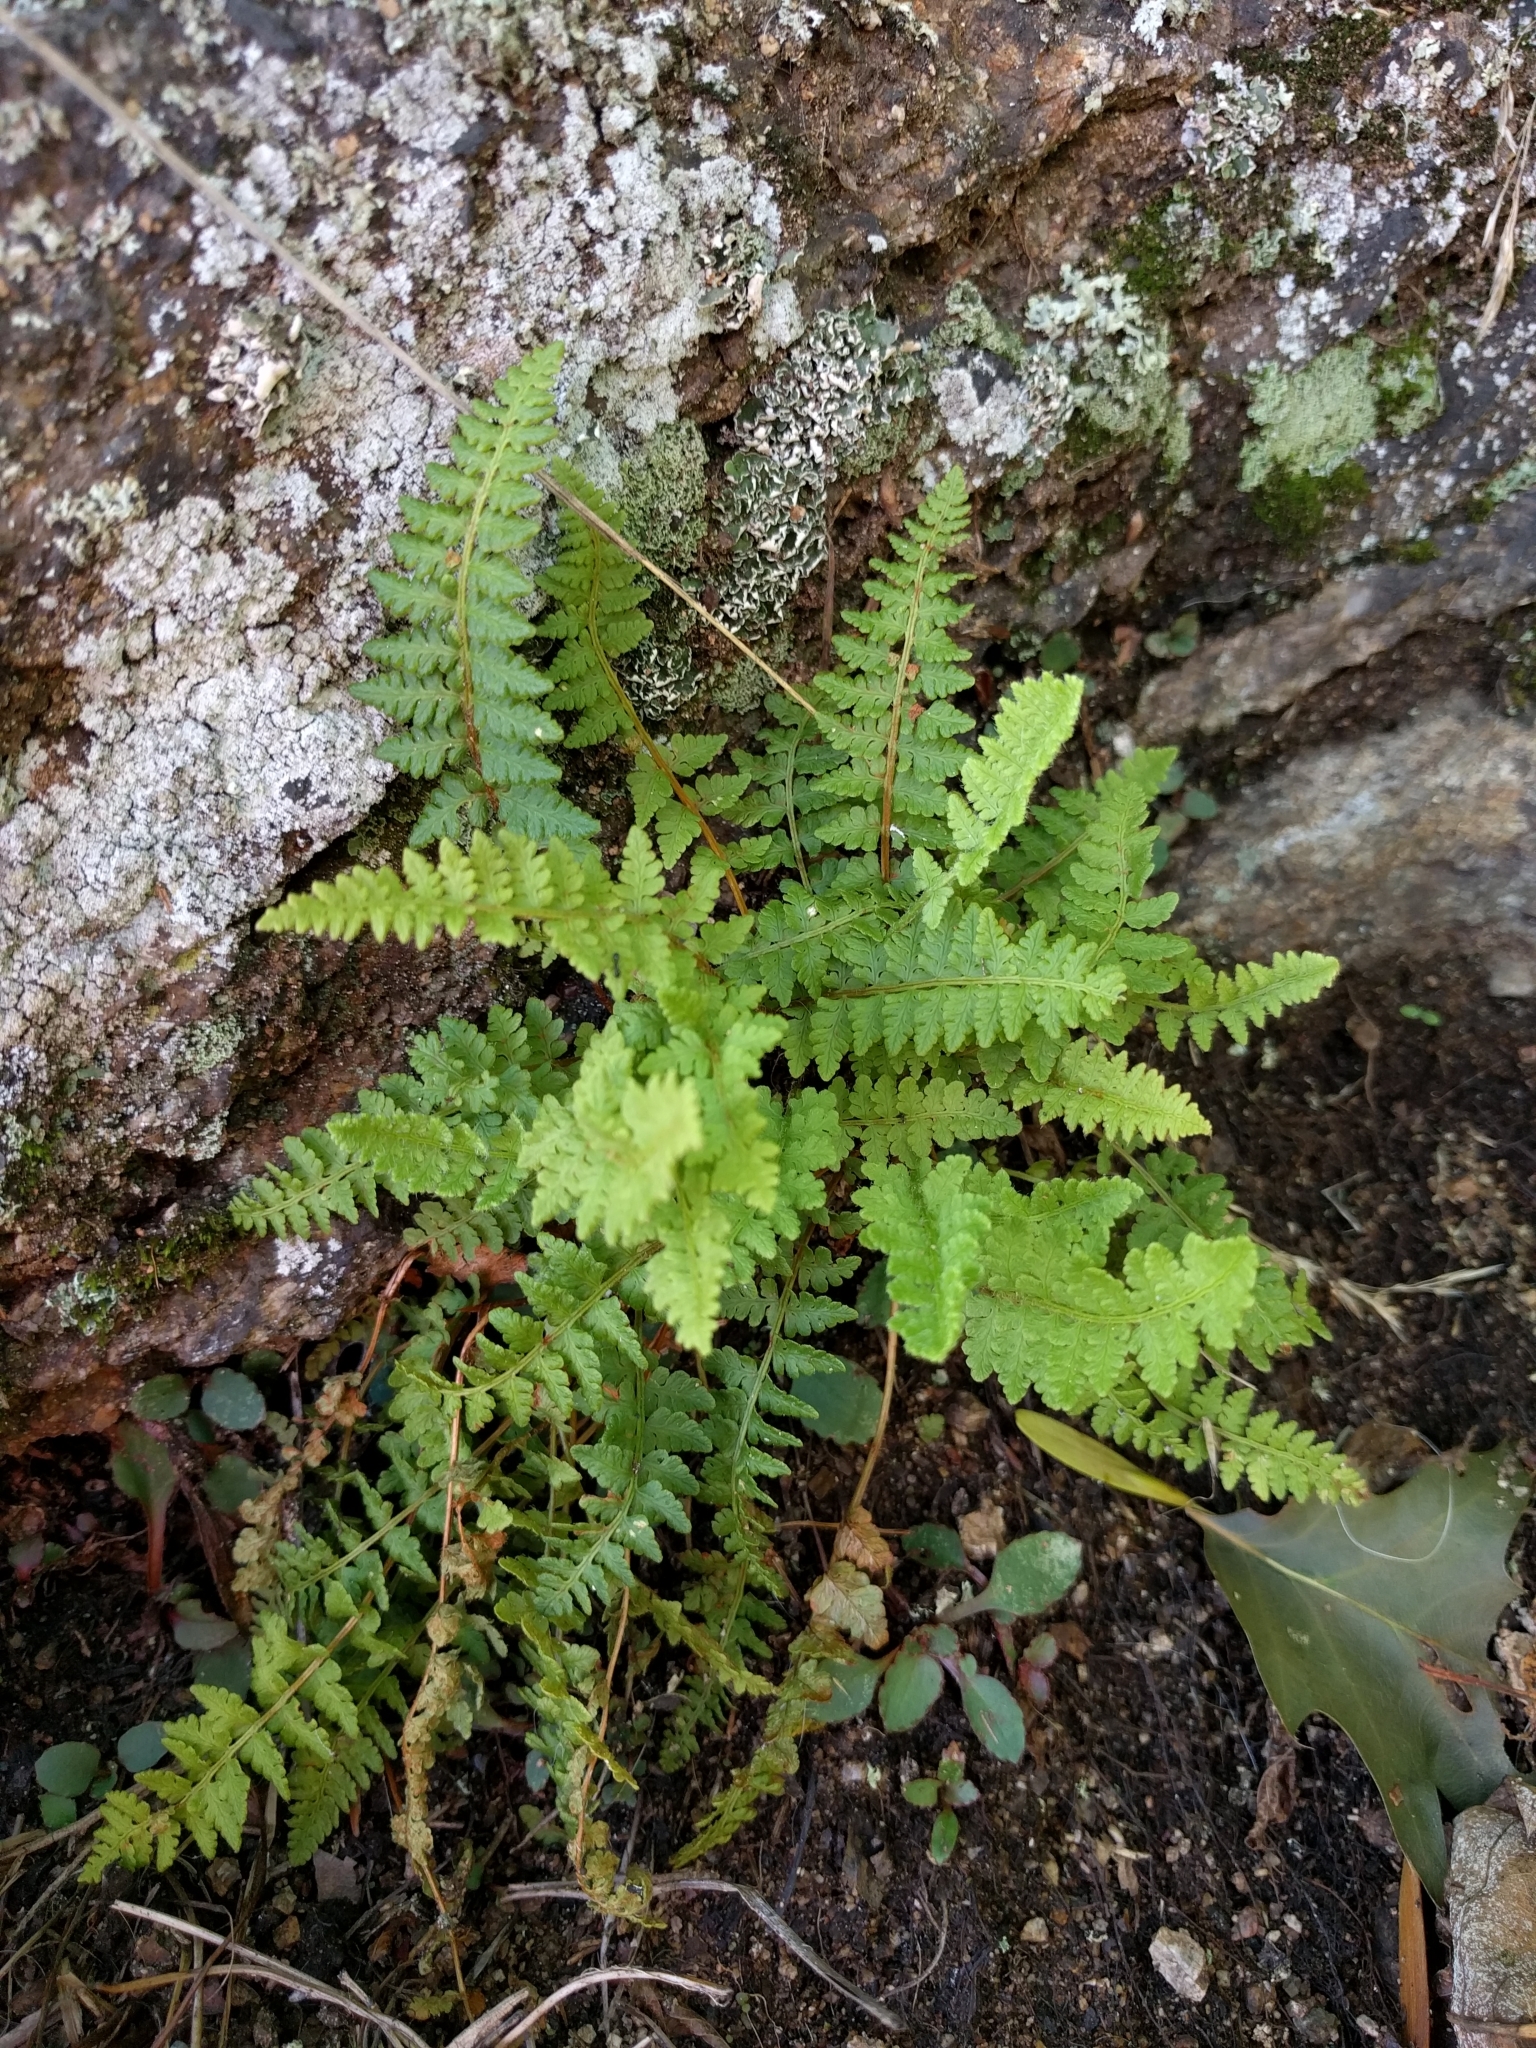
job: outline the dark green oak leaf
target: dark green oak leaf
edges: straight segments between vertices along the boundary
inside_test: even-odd
[[[1206,1557],[1248,1635],[1266,1687],[1293,1734],[1310,1713],[1327,1714],[1352,1738],[1377,1784],[1399,1841],[1430,1893],[1442,1897],[1447,1867],[1439,1795],[1458,1811],[1487,1797],[1511,1769],[1489,1682],[1498,1678],[1484,1654],[1501,1610],[1520,1591],[1503,1560],[1529,1496],[1529,1479],[1516,1460],[1497,1452],[1430,1461],[1400,1488],[1349,1507],[1311,1500],[1270,1515],[1245,1512],[1219,1517],[1189,1507],[1206,1532]],[[1455,1689],[1428,1673],[1426,1665],[1466,1675]]]

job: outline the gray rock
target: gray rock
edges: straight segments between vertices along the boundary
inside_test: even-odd
[[[1464,693],[1449,693],[1440,705],[1385,734],[1369,735],[1304,754],[1236,797],[1199,836],[1179,842],[1168,873],[1181,898],[1177,923],[1192,936],[1247,957],[1289,948],[1329,950],[1351,965],[1460,952],[1483,957],[1506,993],[1517,993],[1536,971],[1536,866],[1530,851],[1536,823],[1536,730],[1493,713]]]
[[[1275,618],[1246,627],[1207,643],[1180,665],[1160,671],[1143,691],[1137,713],[1138,735],[1149,743],[1164,743],[1191,732],[1213,734],[1232,728],[1245,716],[1278,714],[1333,674],[1391,648],[1438,617],[1487,622],[1536,595],[1536,491],[1510,498],[1480,529],[1461,529],[1442,539],[1437,559],[1423,563],[1384,563],[1337,576],[1314,597]]]
[[[1452,2013],[1468,2025],[1455,2030],[1464,2048],[1487,2041],[1486,2027],[1501,2024],[1514,2027],[1536,2018],[1536,1793],[1511,1778],[1487,1803],[1464,1810],[1454,1821],[1446,1903],[1452,1946]]]

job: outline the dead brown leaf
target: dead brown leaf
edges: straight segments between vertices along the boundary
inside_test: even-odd
[[[851,1509],[837,1532],[833,1549],[833,1560],[845,1559],[861,1570],[872,1575],[891,1572],[896,1561],[894,1552],[879,1531],[869,1511],[861,1505]]]
[[[472,1277],[478,1280],[482,1290],[511,1282],[528,1268],[526,1255],[513,1251],[492,1252],[488,1247],[480,1247],[470,1260],[448,1256],[439,1251],[433,1251],[426,1261],[426,1269],[431,1276],[462,1281]]]
[[[1246,1838],[1250,1847],[1261,1849],[1267,1846],[1269,1828],[1283,1826],[1294,1811],[1297,1794],[1296,1746],[1272,1705],[1269,1709],[1269,1737],[1265,1746],[1267,1765],[1257,1788],[1255,1821]]]
[[[879,1651],[890,1638],[882,1594],[863,1571],[844,1558],[832,1562],[828,1572],[813,1585],[807,1597],[812,1613],[855,1644]]]
[[[1006,1522],[1002,1508],[989,1500],[984,1500],[980,1507],[959,1517],[958,1527],[961,1543],[967,1557],[974,1561],[986,1561],[996,1557],[1006,1541]]]

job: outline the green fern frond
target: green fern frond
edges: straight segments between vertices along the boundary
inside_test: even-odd
[[[1104,1267],[1113,1221],[1141,1200],[1134,1183],[1111,1180],[1077,1184],[1093,1191],[1066,1198],[1058,1183],[1045,1183],[1030,1195],[994,1198],[996,1221],[985,1245],[982,1275],[966,1311],[966,1353],[974,1377],[996,1376],[1011,1400],[1033,1387],[1050,1406],[1075,1414],[1109,1392],[1133,1369],[1160,1396],[1181,1369],[1195,1365],[1203,1348],[1225,1356],[1253,1300],[1258,1250],[1245,1236],[1213,1241],[1189,1232],[1177,1252],[1158,1242],[1127,1254],[1119,1278]]]
[[[894,1157],[915,1170],[928,1165],[935,1148],[947,1150],[958,1144],[1005,1137],[1018,1129],[1018,1113],[984,1089],[967,1086],[963,1079],[897,1077],[887,1072],[875,1076],[859,1074],[846,1098],[845,1122],[859,1143],[867,1168]]]
[[[377,1177],[370,1163],[333,1131],[312,1128],[282,1141],[291,1166],[270,1168],[267,1174],[246,1182],[231,1199],[230,1214],[236,1226],[260,1236],[268,1234],[307,1239],[313,1231],[328,1231],[337,1217],[356,1223],[359,1205],[377,1217]]]
[[[1254,1417],[1255,1390],[1214,1375],[1158,1403],[1135,1376],[1096,1403],[1090,1419],[1096,1434],[1150,1456],[1173,1458],[1189,1473],[1212,1467],[1222,1486],[1233,1492],[1244,1482],[1261,1501],[1297,1498],[1348,1499],[1358,1490],[1359,1476],[1348,1460],[1309,1431],[1269,1410]]]
[[[1184,1027],[1202,1051],[1210,1050],[1218,1023],[1238,1045],[1247,1045],[1249,1026],[1260,1025],[1295,1004],[1313,1000],[1336,979],[1339,963],[1330,957],[1312,953],[1280,953],[1267,965],[1241,962],[1233,972],[1214,972],[1198,960],[1191,965],[1186,976],[1187,1000],[1181,1004],[1155,1002],[1152,1007],[1159,1038],[1166,1049],[1173,1050]]]
[[[854,1198],[864,1221],[862,1241],[886,1255],[888,1289],[893,1306],[890,1324],[916,1356],[936,1361],[944,1359],[959,1339],[967,1298],[982,1271],[984,1246],[992,1223],[991,1176],[959,1155],[946,1158],[930,1171],[916,1173],[901,1165],[871,1170],[869,1182]]]
[[[1010,835],[1024,820],[1035,785],[1075,729],[1082,697],[1082,681],[1074,676],[1062,678],[1048,672],[1016,683],[1000,702],[993,729],[982,736],[977,751],[963,760],[959,772],[965,795],[949,795],[948,822],[955,850],[952,874],[962,886],[976,882]]]
[[[561,743],[561,727],[544,702],[551,683],[517,651],[535,632],[527,612],[535,587],[517,560],[538,531],[540,491],[528,478],[553,434],[553,386],[562,355],[558,345],[533,352],[496,382],[491,400],[477,401],[459,417],[447,465],[427,466],[434,500],[401,499],[405,530],[391,541],[401,571],[375,571],[372,584],[386,612],[409,628],[374,639],[366,649],[380,673],[353,685],[357,697],[385,713],[399,727],[380,746],[381,756],[414,777],[443,780],[413,833],[413,845],[505,822],[536,838],[581,838],[595,833],[597,822],[558,794],[559,769],[548,751]]]
[[[891,542],[891,558],[871,564],[864,609],[843,613],[846,630],[833,638],[839,667],[816,678],[810,693],[818,714],[815,743],[769,729],[770,748],[763,756],[736,755],[736,768],[750,776],[753,795],[725,814],[740,824],[791,823],[809,853],[835,847],[880,853],[882,870],[889,872],[891,850],[947,845],[947,787],[969,757],[957,738],[974,724],[948,700],[967,685],[966,656],[949,633],[969,610],[948,595],[963,578],[941,565],[967,532],[969,510],[962,471],[953,467]]]
[[[785,1048],[793,1071],[799,1073],[812,1058],[823,1076],[829,1079],[848,1055],[860,1056],[879,1044],[892,1059],[909,1049],[918,1057],[999,1043],[1024,1044],[1032,1025],[1050,1040],[1110,1013],[1124,990],[1123,975],[1113,962],[1096,964],[1090,944],[1068,935],[1051,936],[1038,924],[1018,933],[988,908],[973,905],[934,928],[918,923],[862,949],[861,972],[824,993],[804,1020],[796,1018]]]
[[[1187,1094],[1148,1067],[1129,1064],[1126,1053],[1115,1054],[1080,1039],[1061,1049],[1046,1084],[1023,1078],[1015,1085],[1014,1102],[1037,1105],[1042,1119],[1059,1118],[1075,1131],[1097,1131],[1117,1142],[1142,1142],[1206,1134],[1211,1127]]]
[[[539,619],[538,631],[560,647],[548,670],[553,687],[548,701],[553,710],[578,714],[565,740],[568,746],[593,745],[629,728],[635,722],[618,689],[614,665],[650,636],[651,626],[640,608],[651,588],[631,560],[565,505],[558,515],[560,543],[556,560],[540,576],[540,585],[557,607]],[[622,517],[589,480],[563,460],[550,466],[561,485],[614,528],[622,532]]]

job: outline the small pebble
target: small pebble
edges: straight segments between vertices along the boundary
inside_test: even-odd
[[[1149,1956],[1154,1968],[1177,1996],[1196,2004],[1205,1998],[1211,1981],[1211,1970],[1206,1951],[1189,1933],[1164,1926],[1159,1928],[1149,1946]]]

